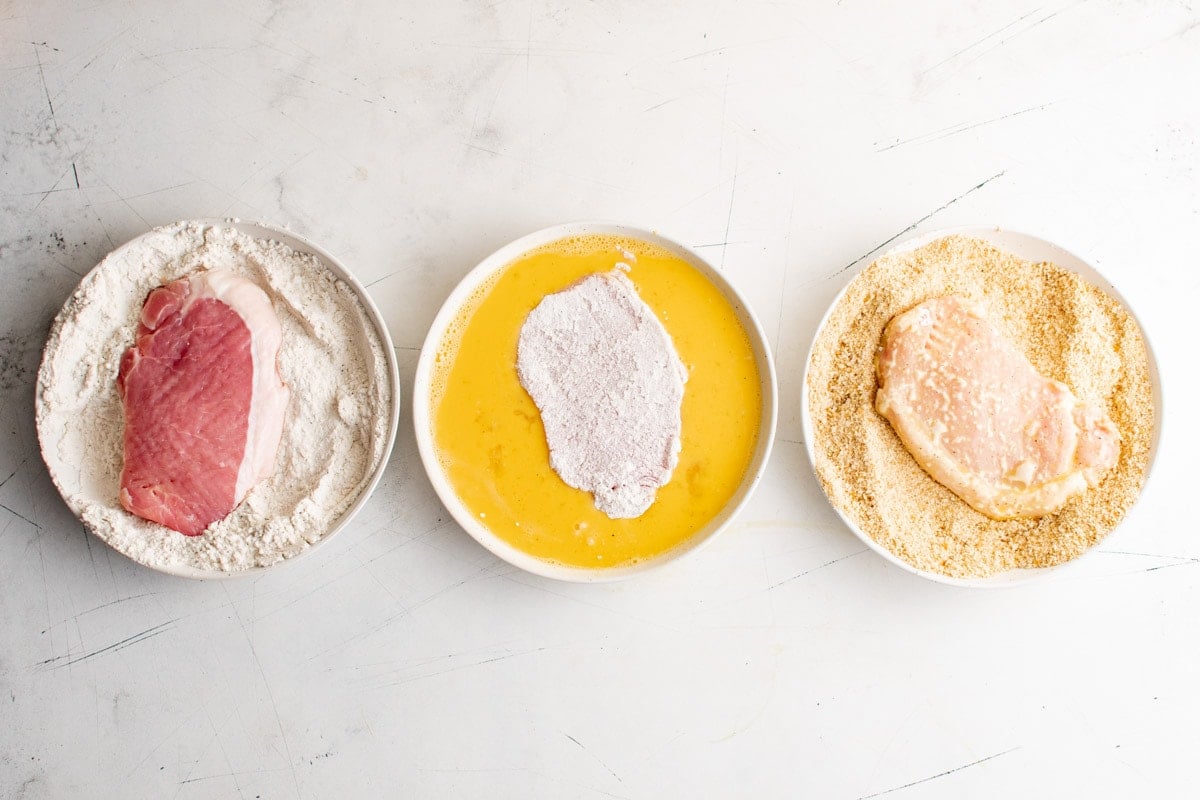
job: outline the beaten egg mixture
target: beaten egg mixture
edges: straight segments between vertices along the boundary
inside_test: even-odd
[[[562,565],[597,568],[627,565],[662,554],[690,538],[715,517],[735,493],[755,451],[761,413],[760,378],[750,342],[732,306],[712,283],[685,260],[655,245],[623,237],[591,235],[560,240],[533,250],[507,265],[463,307],[438,349],[432,385],[432,435],[446,476],[469,511],[496,535],[523,552]],[[518,335],[527,314],[548,294],[562,290],[586,275],[613,269],[619,263],[625,263],[641,297],[658,315],[689,373],[682,406],[682,451],[673,475],[645,514],[633,519],[612,519],[595,507],[590,493],[569,487],[553,470],[538,408],[519,382],[516,367]]]

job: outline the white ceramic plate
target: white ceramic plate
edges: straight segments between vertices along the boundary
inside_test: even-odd
[[[956,234],[980,239],[1030,262],[1049,262],[1079,275],[1117,300],[1136,321],[1136,314],[1118,291],[1090,264],[1076,255],[1048,241],[1032,235],[990,227],[972,227],[937,230],[905,241],[875,258],[912,251],[943,237]],[[1066,569],[1078,563],[1085,554],[1057,566],[1038,569],[1016,569],[984,578],[957,578],[915,568],[875,541],[834,505],[835,510],[849,528],[869,547],[890,562],[909,572],[940,583],[968,587],[996,587],[1017,585]],[[1156,421],[1142,491],[1149,480],[1162,430],[1163,410],[1161,385],[1153,350],[1144,328],[1138,321],[1146,347]],[[816,459],[813,450],[813,431],[809,408],[809,367],[813,353],[811,346],[806,358],[801,398],[803,435],[810,463],[815,470]],[[836,296],[820,322],[813,343],[814,347],[829,318],[846,293],[849,283]]]
[[[765,468],[774,437],[777,417],[777,390],[774,368],[765,334],[745,300],[717,269],[686,247],[654,233],[625,225],[595,222],[579,222],[552,227],[527,235],[501,248],[471,270],[450,295],[434,321],[422,349],[415,376],[412,400],[416,438],[424,467],[441,500],[458,523],[483,546],[502,559],[529,572],[556,579],[579,582],[598,582],[624,579],[662,565],[698,549],[724,530],[753,492]],[[538,558],[507,544],[473,516],[458,497],[445,474],[436,453],[431,424],[430,388],[436,354],[450,325],[473,294],[493,276],[527,251],[563,238],[583,235],[616,235],[642,240],[659,246],[681,257],[717,287],[731,304],[749,338],[761,380],[762,413],[755,452],[736,493],[716,517],[687,540],[666,553],[630,566],[591,568],[567,566]]]
[[[204,218],[174,223],[166,228],[191,223],[208,226],[231,228],[254,238],[278,241],[298,252],[315,255],[332,274],[352,288],[361,302],[382,345],[387,363],[388,387],[391,403],[385,445],[379,462],[360,494],[322,537],[297,554],[269,566],[235,571],[204,570],[189,566],[166,566],[142,563],[149,568],[176,576],[198,579],[220,579],[256,575],[281,564],[293,562],[322,546],[347,525],[367,501],[379,481],[388,462],[398,429],[400,398],[399,374],[392,342],[382,317],[365,289],[337,258],[305,238],[287,230],[266,224],[213,218]],[[63,489],[73,477],[55,470],[52,459],[46,459],[51,478],[65,499],[71,494]],[[154,231],[135,238],[112,253],[136,246]],[[103,259],[81,282],[81,287],[95,271],[105,266]],[[39,429],[39,438],[44,454],[51,443],[41,439],[43,432]],[[39,394],[38,403],[38,419],[42,417]]]

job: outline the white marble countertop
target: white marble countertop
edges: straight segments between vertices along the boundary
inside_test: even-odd
[[[0,564],[0,797],[488,797],[1194,797],[1200,741],[1200,528],[1193,496],[1200,431],[1188,400],[1199,392],[1192,324],[1200,306],[1195,237],[1200,225],[1200,11],[1187,2],[803,3],[433,2],[0,2]],[[406,423],[379,491],[353,526],[313,556],[253,579],[199,584],[142,569],[88,536],[56,495],[37,452],[31,384],[49,322],[81,276],[111,248],[159,223],[212,215],[284,223],[339,255],[381,305],[399,351],[406,393],[425,330],[450,289],[482,256],[521,234],[561,221],[603,217],[654,228],[701,249],[747,294],[773,341],[783,406],[770,470],[738,522],[708,549],[671,567],[619,585],[566,585],[512,571],[452,524],[428,485]],[[1090,258],[1134,304],[1157,350],[1169,411],[1154,477],[1128,522],[1071,571],[1034,585],[990,592],[934,585],[884,563],[840,524],[815,483],[801,441],[798,401],[803,357],[823,308],[871,253],[900,236],[959,224],[994,224],[1040,234]]]

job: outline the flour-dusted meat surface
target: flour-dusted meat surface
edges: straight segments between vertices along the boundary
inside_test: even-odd
[[[877,366],[879,384],[875,407],[888,419],[904,444],[927,472],[977,510],[995,519],[1038,517],[1058,510],[1072,497],[1094,486],[1119,457],[1119,432],[1101,408],[1079,401],[1066,384],[1042,377],[1019,349],[986,319],[982,311],[956,295],[930,299],[892,319],[886,327]]]
[[[611,518],[636,518],[652,505],[658,489],[669,481],[681,449],[681,406],[687,373],[676,352],[670,336],[628,278],[618,270],[587,276],[566,289],[546,296],[528,316],[519,335],[517,369],[522,384],[539,408],[550,452],[550,465],[568,485],[592,493],[596,507]]]
[[[188,535],[197,535],[232,511],[255,483],[272,473],[290,392],[278,374],[276,359],[281,341],[281,328],[266,294],[253,283],[226,270],[205,270],[153,290],[143,304],[135,343],[122,358],[118,378],[125,411],[124,462],[120,483],[120,502],[128,511]]]

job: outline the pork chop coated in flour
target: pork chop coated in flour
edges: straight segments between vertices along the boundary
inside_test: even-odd
[[[546,296],[528,315],[519,334],[517,368],[520,381],[539,409],[549,448],[551,466],[567,485],[592,493],[596,507],[613,519],[641,517],[654,501],[658,489],[669,481],[681,450],[681,407],[687,373],[665,328],[623,272],[616,270],[589,275],[564,290]]]

